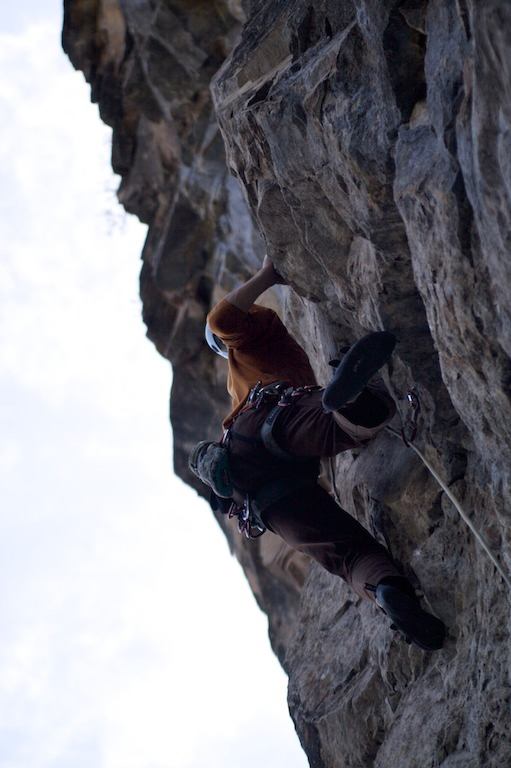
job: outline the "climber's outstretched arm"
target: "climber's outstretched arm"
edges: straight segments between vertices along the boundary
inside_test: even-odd
[[[245,312],[249,310],[259,296],[269,288],[277,284],[286,284],[286,282],[282,277],[275,269],[272,262],[266,255],[262,266],[258,272],[243,285],[225,296],[225,299],[238,308]]]

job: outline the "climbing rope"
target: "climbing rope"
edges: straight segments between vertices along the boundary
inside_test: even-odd
[[[420,402],[417,393],[412,389],[408,394],[408,399],[414,409],[413,415],[408,428],[409,434],[407,434],[407,429],[404,427],[399,431],[389,426],[385,427],[389,432],[395,436],[401,438],[406,446],[412,448],[420,458],[424,464],[453,504],[463,520],[472,532],[474,536],[483,549],[487,554],[511,591],[511,579],[505,571],[491,550],[488,544],[469,518],[459,502],[435,469],[419,448],[413,443],[417,433],[417,423],[420,410]]]

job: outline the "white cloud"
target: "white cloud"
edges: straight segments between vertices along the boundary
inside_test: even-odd
[[[0,639],[0,764],[6,768],[198,768],[306,765],[285,709],[285,679],[266,642],[266,624],[209,510],[171,474],[171,443],[168,416],[169,367],[145,339],[137,294],[139,257],[146,230],[131,219],[108,234],[111,218],[118,219],[111,192],[116,183],[109,172],[109,130],[100,124],[82,76],[74,72],[59,51],[60,23],[53,13],[50,21],[27,27],[23,34],[0,34],[0,117],[4,134],[0,152],[2,231],[0,242],[0,537],[2,635]],[[12,28],[21,28],[23,21],[18,15]]]

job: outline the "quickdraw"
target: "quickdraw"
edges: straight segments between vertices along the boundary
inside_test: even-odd
[[[243,506],[234,501],[232,502],[227,512],[229,520],[237,516],[237,529],[239,534],[243,535],[248,539],[254,539],[259,537],[265,533],[266,528],[255,522],[252,517],[250,506],[250,500],[247,493]]]
[[[419,398],[415,388],[412,388],[407,394],[407,398],[413,409],[412,416],[406,425],[401,428],[401,436],[404,443],[408,448],[412,442],[413,443],[417,435],[418,425],[418,420],[421,410],[421,406]],[[408,429],[409,434],[406,433]]]

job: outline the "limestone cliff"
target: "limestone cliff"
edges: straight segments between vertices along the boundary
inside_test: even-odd
[[[175,369],[171,406],[176,472],[203,493],[187,470],[186,457],[198,436],[217,438],[219,420],[227,408],[224,361],[213,359],[202,338],[205,313],[220,296],[254,271],[266,250],[292,286],[271,298],[311,357],[320,382],[328,380],[328,360],[338,348],[371,329],[391,329],[400,339],[385,381],[400,407],[395,427],[410,417],[407,391],[414,385],[422,405],[418,443],[490,544],[503,567],[510,573],[511,515],[511,5],[505,0],[188,0],[65,0],[63,44],[75,67],[84,71],[104,120],[113,127],[112,167],[122,176],[119,201],[149,225],[140,279],[147,334]],[[219,519],[269,621],[271,642],[288,674],[290,712],[312,768],[502,767],[511,764],[509,590],[454,508],[415,454],[393,435],[384,432],[367,450],[345,453],[336,461],[334,486],[342,505],[378,535],[385,534],[395,556],[426,593],[431,607],[450,627],[445,651],[428,655],[398,640],[371,604],[363,605],[343,583],[279,544],[269,533],[256,543],[244,542],[226,521]]]

